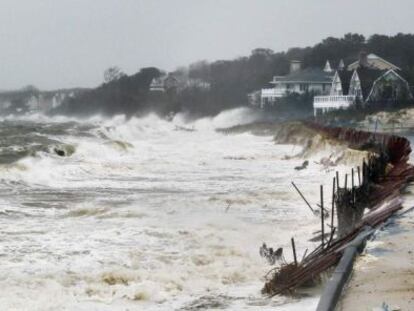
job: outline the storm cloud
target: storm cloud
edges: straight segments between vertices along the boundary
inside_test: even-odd
[[[414,25],[412,17],[414,2],[407,0],[392,1],[380,0],[351,0],[347,1],[325,0],[206,0],[200,1],[186,0],[0,0],[0,89],[18,88],[28,84],[33,84],[43,89],[83,86],[95,86],[102,82],[102,73],[107,67],[117,65],[127,73],[133,73],[146,66],[154,66],[168,70],[200,60],[227,59],[249,54],[253,48],[266,47],[278,51],[291,47],[312,45],[328,36],[340,36],[348,32],[357,32],[368,36],[375,33],[392,35],[401,32],[411,32]]]

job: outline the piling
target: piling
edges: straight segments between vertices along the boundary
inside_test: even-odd
[[[298,265],[296,251],[294,238],[292,236],[291,240],[292,248],[293,252],[294,262],[296,266]]]
[[[331,232],[333,231],[334,225],[334,215],[335,199],[335,176],[333,179],[332,197],[332,201],[331,216]]]
[[[323,249],[324,247],[324,218],[323,195],[323,185],[321,185],[320,188],[320,198],[321,218],[321,243]]]
[[[324,220],[325,216],[323,186],[320,186],[320,199],[321,229],[321,244],[312,251],[304,254],[301,263],[297,262],[295,243],[293,237],[291,241],[294,255],[294,263],[285,263],[276,269],[272,269],[271,279],[268,278],[262,291],[271,297],[280,294],[291,293],[295,289],[306,283],[321,281],[320,274],[338,263],[345,253],[350,254],[343,257],[354,257],[354,249],[347,248],[350,242],[362,233],[367,226],[375,229],[395,213],[402,208],[402,200],[394,196],[409,182],[414,180],[414,167],[408,162],[411,149],[409,141],[405,138],[381,134],[374,134],[350,129],[321,127],[315,123],[308,126],[331,138],[345,141],[362,150],[375,151],[362,161],[362,172],[358,166],[358,186],[355,185],[355,168],[351,172],[351,183],[352,189],[348,189],[347,173],[345,174],[344,188],[340,188],[340,177],[338,171],[332,183],[332,197],[331,230],[329,240],[325,244],[325,227]],[[352,268],[352,262],[338,266],[338,273],[343,267]],[[295,188],[313,212],[310,205],[292,181]],[[337,226],[334,226],[334,214],[336,208]],[[334,296],[339,297],[342,288],[336,291]],[[334,306],[329,308],[320,310],[333,310]],[[368,209],[368,212],[364,214],[364,209]]]

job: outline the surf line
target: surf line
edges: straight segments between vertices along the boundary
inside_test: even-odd
[[[325,213],[324,204],[323,187],[320,188],[320,209],[321,226],[320,245],[308,254],[306,252],[301,261],[297,261],[296,252],[293,240],[292,244],[295,261],[290,263],[284,262],[277,268],[269,271],[262,293],[270,297],[280,294],[291,294],[297,289],[305,285],[317,284],[322,282],[322,275],[326,273],[339,263],[337,270],[333,274],[319,302],[317,311],[333,310],[338,302],[344,286],[352,270],[354,260],[358,253],[364,248],[365,242],[379,226],[385,222],[403,207],[400,195],[402,189],[407,186],[410,181],[414,180],[414,167],[408,163],[411,147],[408,139],[393,135],[369,132],[346,128],[324,126],[319,124],[306,122],[305,126],[332,140],[347,144],[350,148],[368,152],[368,158],[363,160],[361,167],[351,170],[350,175],[351,182],[348,183],[348,173],[341,177],[337,171],[332,183],[332,199],[331,214]],[[324,220],[330,216],[331,225],[326,225]],[[337,227],[334,226],[334,212],[337,216]],[[330,227],[330,232],[325,234],[326,226]]]

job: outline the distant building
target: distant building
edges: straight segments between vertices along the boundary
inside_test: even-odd
[[[211,84],[207,82],[200,79],[191,79],[183,75],[177,75],[170,73],[153,79],[150,85],[150,92],[165,92],[173,89],[177,91],[180,91],[186,88],[192,88],[209,89]]]
[[[50,91],[41,91],[33,89],[23,89],[21,90],[0,92],[0,113],[6,114],[20,112],[29,112],[33,113],[40,112],[46,113],[60,106],[67,98],[71,98],[84,91],[83,89],[73,89]]]
[[[170,74],[159,77],[153,79],[150,85],[150,91],[155,92],[164,92],[170,89],[174,88],[178,88],[180,82],[178,78],[175,77],[171,74]]]
[[[206,89],[204,90],[210,89],[211,85],[210,83],[205,81],[201,79],[186,79],[185,81],[184,88],[193,88]]]
[[[248,99],[248,101],[249,105],[257,107],[260,107],[261,103],[261,91],[259,90],[260,91],[255,91],[250,93],[247,95]]]
[[[332,83],[330,94],[327,96],[314,96],[314,112],[315,116],[334,110],[341,109],[346,109],[357,102],[362,104],[373,103],[393,103],[403,98],[412,98],[412,94],[408,83],[398,72],[400,69],[396,66],[374,54],[367,54],[362,51],[359,61],[353,63],[346,68],[342,65],[335,73]]]
[[[301,61],[291,61],[289,74],[285,76],[275,76],[271,82],[269,83],[275,85],[271,88],[266,88],[261,90],[261,100],[260,105],[262,108],[268,105],[275,105],[280,98],[291,93],[295,93],[302,94],[308,92],[313,92],[319,94],[329,94],[334,74],[335,74],[330,65],[328,60],[324,69],[318,68],[313,68],[301,69]]]

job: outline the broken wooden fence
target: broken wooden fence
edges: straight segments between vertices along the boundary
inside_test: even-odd
[[[324,222],[323,189],[321,189],[321,244],[314,250],[305,256],[300,262],[286,263],[277,268],[270,271],[268,280],[264,286],[262,292],[271,296],[289,293],[301,286],[319,280],[322,273],[338,263],[346,246],[367,226],[375,228],[392,216],[396,211],[402,208],[402,202],[399,198],[400,191],[410,180],[414,179],[414,168],[408,162],[411,149],[409,141],[405,138],[392,135],[366,132],[352,129],[336,128],[331,128],[312,123],[305,124],[330,139],[346,143],[353,149],[369,151],[370,155],[356,171],[351,170],[351,183],[347,185],[347,174],[343,179],[343,188],[338,172],[333,181],[333,195],[331,217],[331,231],[326,241],[324,232],[325,228]],[[333,227],[333,215],[336,209],[338,228]],[[358,174],[358,184],[354,185],[354,174]],[[294,239],[292,243],[295,254]],[[365,209],[370,211],[364,214]]]

